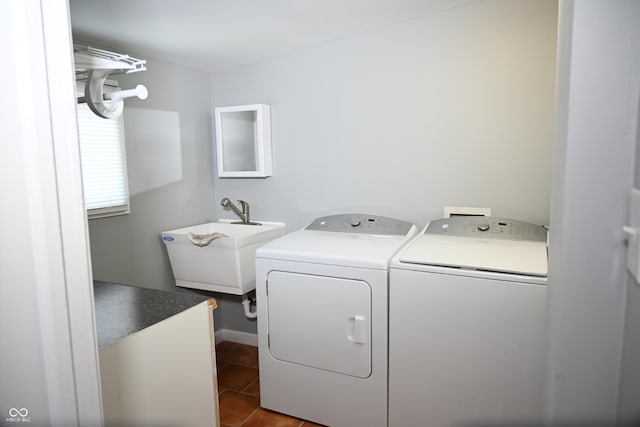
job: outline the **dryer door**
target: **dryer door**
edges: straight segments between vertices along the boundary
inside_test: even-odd
[[[279,360],[366,379],[371,373],[371,288],[366,281],[277,271],[273,271],[268,274],[267,287],[269,338],[269,349],[272,356]]]

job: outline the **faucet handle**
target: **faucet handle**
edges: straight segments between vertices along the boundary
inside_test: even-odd
[[[240,203],[242,210],[243,215],[246,215],[246,221],[250,220],[249,219],[249,210],[250,208],[249,203],[243,200],[238,200],[238,203]]]

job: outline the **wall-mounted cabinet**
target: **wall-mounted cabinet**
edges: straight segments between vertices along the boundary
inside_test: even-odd
[[[240,178],[263,177],[272,176],[271,142],[270,105],[257,104],[215,108],[216,144],[217,156],[218,176],[225,178],[239,177]]]

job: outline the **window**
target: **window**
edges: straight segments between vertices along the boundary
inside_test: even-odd
[[[105,119],[95,115],[85,103],[77,104],[77,110],[85,206],[89,219],[125,214],[129,213],[129,197],[126,164],[123,116],[114,119]],[[80,93],[84,92],[82,87],[78,86]]]

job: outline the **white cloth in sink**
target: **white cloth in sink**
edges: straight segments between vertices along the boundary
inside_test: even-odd
[[[221,238],[230,237],[222,233],[214,232],[215,233],[203,234],[187,233],[188,239],[195,245],[200,247],[204,247],[210,244],[214,239]]]

